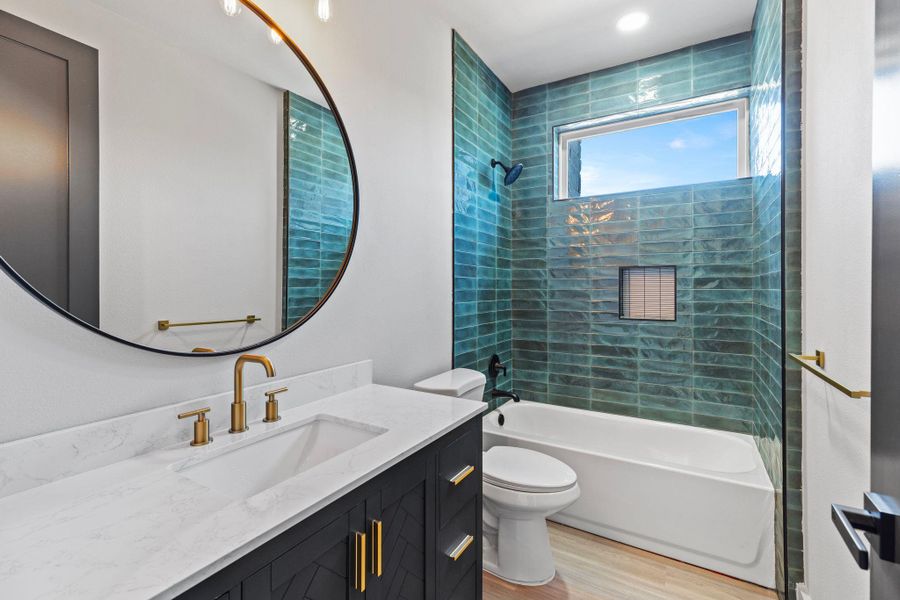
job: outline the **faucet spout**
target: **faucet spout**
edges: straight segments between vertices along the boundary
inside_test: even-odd
[[[491,393],[491,397],[496,398],[500,397],[511,398],[515,402],[520,402],[520,397],[516,393],[509,391],[493,389]]]
[[[234,372],[234,398],[231,407],[231,424],[230,433],[238,433],[246,431],[248,428],[246,421],[246,404],[243,399],[243,368],[248,363],[255,363],[263,366],[268,377],[275,377],[275,371],[274,366],[266,356],[260,355],[246,354],[239,357],[235,363]]]

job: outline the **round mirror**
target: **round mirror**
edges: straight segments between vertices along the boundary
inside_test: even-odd
[[[330,296],[345,270],[354,243],[358,214],[357,179],[348,137],[332,98],[304,54],[276,23],[250,0],[9,0],[0,16],[0,264],[13,278],[46,304],[101,334],[135,346],[173,354],[242,352],[284,335],[309,319]]]

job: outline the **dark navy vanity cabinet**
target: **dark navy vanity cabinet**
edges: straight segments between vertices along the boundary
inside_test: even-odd
[[[482,448],[481,419],[476,417],[409,457],[179,596],[180,600],[479,600],[482,594],[481,573],[481,452]]]

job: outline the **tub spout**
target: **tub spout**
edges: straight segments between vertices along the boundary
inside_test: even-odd
[[[500,397],[511,398],[515,402],[520,402],[519,396],[515,393],[508,391],[493,389],[491,393],[492,398],[496,398]]]

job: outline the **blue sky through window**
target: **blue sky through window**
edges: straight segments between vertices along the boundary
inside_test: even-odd
[[[588,137],[581,140],[581,197],[732,179],[738,178],[738,111],[728,111]]]

